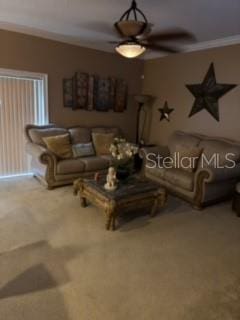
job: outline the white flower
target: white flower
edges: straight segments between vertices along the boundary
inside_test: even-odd
[[[110,147],[110,151],[113,157],[119,161],[122,160],[126,160],[130,159],[138,152],[138,148],[136,145],[126,141],[125,139],[121,138],[116,138],[114,139],[114,143],[112,143]]]

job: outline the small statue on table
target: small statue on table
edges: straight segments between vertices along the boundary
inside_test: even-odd
[[[116,175],[116,171],[114,167],[109,167],[107,176],[105,185],[104,186],[105,189],[109,191],[113,191],[117,189],[117,183],[118,181]]]

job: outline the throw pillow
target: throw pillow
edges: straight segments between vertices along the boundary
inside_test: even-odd
[[[67,159],[72,158],[73,155],[70,140],[70,136],[67,132],[67,134],[50,137],[43,138],[43,139],[47,146],[48,150],[49,150],[55,154],[58,157],[62,159]]]
[[[176,159],[176,167],[187,171],[189,172],[193,172],[196,170],[198,163],[200,157],[203,151],[203,149],[199,147],[191,147],[191,148],[180,145],[179,145],[177,146],[176,147],[175,155]]]
[[[48,128],[44,129],[40,128],[41,129],[35,128],[33,128],[29,130],[29,135],[33,143],[35,143],[46,147],[46,145],[44,142],[43,138],[49,137],[52,136],[56,136],[66,134],[68,133],[66,129],[61,128],[57,128],[53,127],[55,128]]]
[[[114,142],[114,139],[116,135],[113,133],[92,133],[92,137],[95,150],[97,155],[109,155],[111,154],[110,149],[111,144]]]
[[[95,154],[92,142],[88,143],[80,143],[72,145],[73,156],[74,158],[83,157],[94,156]]]

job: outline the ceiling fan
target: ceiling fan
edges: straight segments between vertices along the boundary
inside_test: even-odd
[[[117,35],[123,40],[117,41],[111,41],[108,43],[117,44],[115,48],[118,53],[123,56],[127,58],[135,58],[141,55],[148,49],[160,52],[175,53],[182,51],[179,48],[170,46],[164,43],[166,42],[180,40],[194,40],[194,36],[190,33],[183,30],[175,29],[159,33],[151,34],[153,24],[149,23],[144,13],[139,9],[135,0],[133,0],[130,7],[121,17],[114,25]]]

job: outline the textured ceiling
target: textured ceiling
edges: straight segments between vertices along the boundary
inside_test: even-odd
[[[22,0],[0,0],[0,28],[31,34],[77,44],[106,51],[114,51],[113,46],[108,44],[107,41],[116,39],[112,30],[112,25],[130,5],[131,0]],[[218,39],[233,38],[238,41],[240,37],[240,21],[239,17],[240,9],[240,0],[138,0],[138,5],[146,14],[149,21],[154,24],[153,31],[159,31],[173,27],[178,27],[183,28],[195,34],[198,43],[204,43]]]

